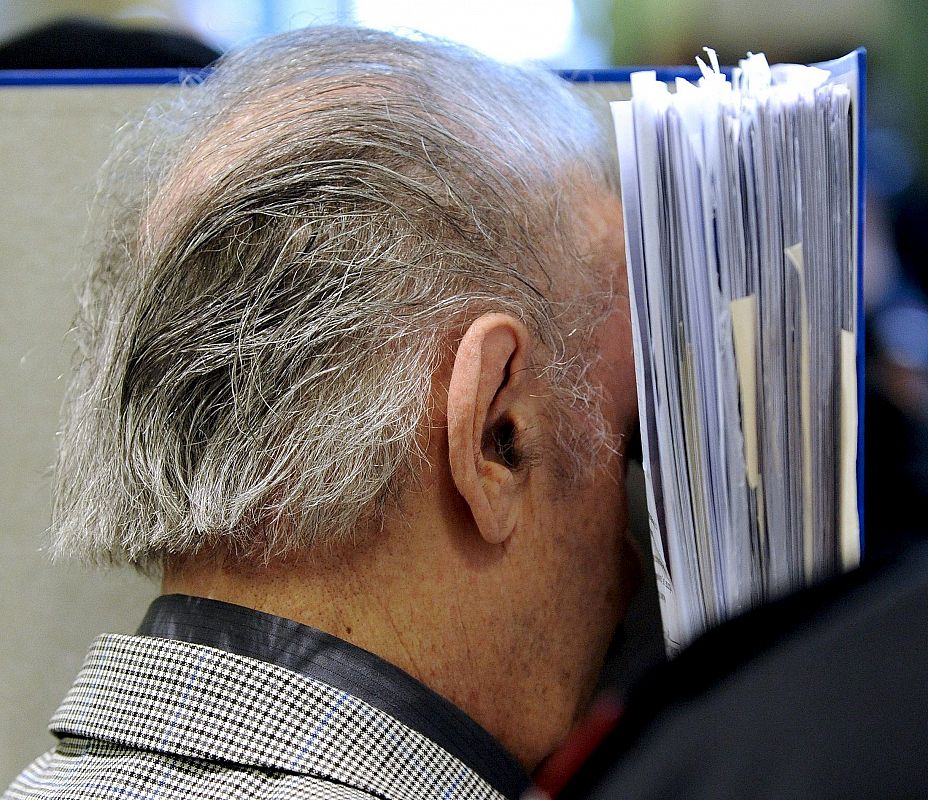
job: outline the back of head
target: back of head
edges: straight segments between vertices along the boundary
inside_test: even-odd
[[[605,436],[582,356],[596,316],[608,306],[608,278],[587,268],[577,199],[592,188],[611,188],[609,147],[590,111],[556,78],[541,71],[501,66],[453,45],[355,29],[320,27],[274,37],[221,59],[214,73],[126,130],[102,176],[97,215],[103,231],[77,326],[81,359],[66,402],[57,477],[54,528],[57,552],[157,569],[162,560],[216,546],[241,558],[266,559],[375,528],[384,508],[411,485],[423,457],[434,375],[469,321],[490,310],[506,311],[523,320],[540,343],[539,364],[563,413],[563,439],[584,436],[594,445]]]

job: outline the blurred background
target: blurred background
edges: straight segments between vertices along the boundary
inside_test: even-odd
[[[769,61],[820,61],[839,56],[860,45],[869,49],[868,203],[864,301],[867,315],[866,502],[867,557],[876,558],[923,534],[928,484],[928,244],[928,100],[923,53],[928,52],[928,4],[921,0],[638,0],[376,0],[86,0],[75,2],[0,1],[0,70],[95,67],[202,67],[228,48],[277,31],[323,23],[352,23],[395,30],[416,30],[457,40],[505,61],[536,60],[557,69],[688,63],[708,44],[730,65],[749,50],[766,52]],[[65,338],[72,311],[68,287],[76,282],[72,234],[53,241],[54,271],[30,261],[39,244],[5,242],[5,235],[40,220],[39,228],[80,231],[94,171],[106,153],[111,132],[125,114],[150,102],[152,90],[135,95],[129,88],[102,101],[62,95],[47,118],[35,120],[25,94],[0,89],[0,269],[5,279],[0,298],[0,463],[2,530],[0,548],[0,789],[30,759],[52,744],[42,728],[75,674],[92,635],[103,630],[131,632],[157,587],[130,573],[100,576],[72,567],[48,565],[43,550],[50,505],[48,467],[54,460],[54,427],[69,358]],[[41,142],[48,131],[67,138],[68,113],[96,113],[94,134],[62,147],[56,138],[34,164],[16,161],[17,141]],[[624,644],[639,656],[636,665],[619,667],[620,679],[660,654],[660,638],[633,630]],[[39,180],[50,187],[39,208],[26,205],[13,187],[34,185]],[[36,340],[40,319],[47,320],[51,338]]]

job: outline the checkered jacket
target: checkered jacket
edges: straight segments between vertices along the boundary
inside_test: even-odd
[[[461,761],[424,736],[350,694],[278,666],[209,647],[178,641],[139,636],[103,635],[93,644],[78,678],[51,721],[50,729],[60,740],[57,747],[30,765],[3,795],[4,800],[31,798],[120,798],[127,800],[186,798],[304,798],[412,800],[497,800],[501,795]]]

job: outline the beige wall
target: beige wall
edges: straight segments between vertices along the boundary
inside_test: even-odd
[[[150,87],[0,89],[0,377],[0,602],[0,792],[23,765],[53,744],[45,726],[81,664],[87,645],[101,630],[130,632],[137,624],[156,587],[128,571],[97,573],[74,566],[50,565],[42,549],[50,514],[49,469],[54,460],[56,422],[71,354],[66,334],[74,314],[73,295],[78,256],[94,174],[105,155],[114,129],[130,110],[146,105],[155,91]]]

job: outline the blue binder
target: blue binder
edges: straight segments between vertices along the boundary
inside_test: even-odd
[[[709,226],[721,224],[721,219],[713,215],[723,213],[725,189],[706,189],[707,186],[722,187],[728,185],[720,172],[716,178],[709,178],[716,163],[709,157],[717,145],[708,144],[720,134],[709,134],[715,124],[704,121],[712,118],[713,111],[704,116],[703,103],[707,102],[705,97],[692,94],[692,87],[685,84],[678,85],[680,91],[689,90],[679,103],[661,90],[659,83],[680,78],[691,81],[702,73],[689,68],[679,69],[655,69],[656,77],[641,75],[639,89],[633,93],[640,98],[633,103],[620,103],[616,109],[617,133],[623,162],[622,183],[625,192],[626,244],[629,252],[630,288],[633,303],[633,322],[636,322],[636,361],[639,363],[639,380],[644,388],[639,387],[639,399],[642,407],[643,443],[645,452],[645,470],[649,488],[649,512],[651,517],[652,545],[655,552],[655,565],[658,573],[658,582],[661,587],[662,613],[665,613],[665,632],[669,651],[672,653],[702,628],[745,607],[747,590],[756,603],[757,599],[774,596],[789,587],[814,579],[817,572],[811,566],[810,554],[807,551],[804,558],[802,547],[811,547],[810,542],[824,540],[816,538],[810,521],[820,524],[811,510],[811,502],[796,499],[811,490],[802,486],[812,486],[814,483],[810,477],[801,478],[798,489],[791,488],[794,478],[784,479],[782,476],[799,474],[796,469],[802,464],[805,471],[813,463],[804,454],[798,462],[782,456],[773,457],[787,466],[774,467],[773,477],[779,475],[779,486],[773,484],[774,489],[785,490],[784,501],[787,496],[792,498],[791,505],[780,505],[776,500],[771,507],[768,497],[767,508],[776,514],[778,509],[792,508],[794,513],[797,507],[801,516],[804,513],[805,524],[800,521],[800,529],[806,532],[797,539],[795,533],[785,534],[779,541],[789,542],[792,549],[799,542],[799,562],[805,561],[804,576],[801,562],[798,575],[790,565],[796,563],[791,556],[778,566],[788,568],[784,574],[782,567],[769,572],[762,566],[763,585],[750,590],[738,581],[728,583],[730,576],[747,574],[741,568],[735,568],[738,564],[747,564],[743,549],[739,552],[732,549],[731,541],[747,541],[736,533],[742,529],[738,523],[739,513],[735,511],[718,517],[719,527],[716,527],[715,516],[699,517],[704,503],[710,503],[712,509],[727,508],[725,499],[729,491],[736,510],[741,500],[737,500],[742,490],[737,487],[745,484],[730,484],[725,495],[702,495],[703,489],[694,489],[692,487],[701,487],[700,480],[694,472],[687,477],[687,471],[693,469],[693,463],[702,464],[702,469],[709,468],[710,472],[701,472],[704,475],[715,474],[710,463],[704,461],[706,451],[693,439],[693,445],[688,437],[685,442],[667,431],[702,430],[702,433],[692,435],[705,436],[708,429],[696,421],[702,417],[679,417],[679,413],[672,410],[680,402],[689,396],[685,387],[697,379],[690,375],[683,384],[675,384],[674,381],[685,377],[684,371],[693,341],[688,339],[684,328],[664,327],[675,318],[670,305],[663,311],[659,309],[677,291],[690,291],[682,289],[691,280],[687,277],[707,274],[696,266],[699,263],[711,268],[711,264],[717,263],[721,269],[721,261],[716,262],[716,258],[721,258],[720,246],[707,236],[701,241],[705,242],[707,261],[690,261],[686,253],[699,253],[700,244],[695,251],[676,250],[677,247],[683,247],[683,241],[691,241],[689,233],[679,244],[674,244],[674,225],[696,224],[698,231],[703,223],[685,222],[689,214],[708,215],[700,218]],[[836,458],[833,452],[831,458],[837,465],[836,474],[845,476],[844,480],[840,480],[833,495],[842,509],[841,520],[856,525],[856,529],[842,523],[841,530],[836,529],[837,541],[841,549],[838,564],[843,562],[846,568],[854,563],[854,549],[862,553],[863,530],[861,524],[863,514],[863,423],[864,353],[863,353],[863,305],[862,296],[863,221],[864,222],[865,52],[862,49],[848,54],[846,57],[814,65],[829,74],[824,84],[843,84],[847,89],[843,96],[850,96],[848,118],[850,127],[846,129],[850,160],[849,183],[840,184],[850,189],[850,210],[847,205],[844,213],[850,213],[850,238],[847,241],[857,251],[852,253],[856,270],[848,268],[846,275],[851,283],[856,283],[855,306],[843,306],[846,314],[852,308],[853,317],[846,317],[842,327],[847,329],[851,319],[856,319],[854,338],[842,343],[841,352],[850,355],[856,347],[856,386],[852,388],[857,393],[856,421],[851,423],[852,415],[839,415],[839,422],[831,429],[841,441],[849,443],[850,449],[847,446],[841,446],[842,458]],[[601,83],[602,81],[636,83],[632,75],[640,70],[611,70],[567,73],[566,77],[581,81]],[[760,529],[763,532],[755,554],[762,551],[774,554],[786,553],[771,538],[769,541],[766,532],[797,530],[794,517],[790,516],[784,519],[785,526],[771,523],[770,526],[759,519]],[[799,250],[795,273],[790,267],[789,274],[799,275],[800,284],[805,284],[803,261],[802,242],[805,237],[801,227],[797,230],[789,225],[782,230],[783,246],[799,241],[799,244],[787,250]],[[687,169],[695,170],[695,200],[686,200],[688,211],[676,204],[682,202],[679,192],[685,190],[676,182]],[[794,341],[790,347],[796,352],[796,339],[809,336],[806,322],[786,323],[784,330]],[[794,420],[769,429],[782,431],[787,423],[785,430],[796,432],[800,417],[788,418]],[[710,453],[714,446],[724,451],[726,445],[711,437],[706,440]],[[775,209],[799,208],[798,202],[777,206],[782,201],[771,198]],[[720,407],[722,431],[730,429],[725,421],[731,418],[727,411],[723,415]],[[804,428],[814,424],[805,410],[801,412]],[[729,94],[710,94],[713,103],[731,97]],[[856,545],[849,544],[848,534],[852,531],[860,537]],[[702,184],[702,191],[721,192],[720,194],[703,195],[702,200],[699,199],[699,187]],[[684,168],[685,158],[696,158],[695,166]],[[744,449],[746,460],[749,452],[748,441],[751,438],[745,434]],[[798,306],[792,303],[788,314],[798,315]],[[687,523],[686,520],[692,512],[700,522]],[[787,128],[778,128],[779,135],[790,137]],[[783,212],[778,209],[771,219],[778,220]],[[738,112],[730,119],[737,126],[738,124]],[[780,191],[788,191],[787,184],[780,184]],[[688,136],[693,137],[691,144],[684,147]],[[761,268],[760,276],[773,274]],[[802,303],[805,304],[805,289],[801,289]],[[684,215],[675,223],[672,222],[678,213]],[[731,293],[730,301],[743,295]],[[710,394],[707,408],[714,408]],[[785,142],[794,141],[793,147],[798,146],[798,140],[785,139]],[[807,72],[802,74],[803,80],[812,78]],[[845,434],[845,426],[857,425]],[[725,367],[717,378],[728,374]],[[851,402],[841,406],[853,410]],[[856,519],[853,517],[854,501],[856,500]],[[712,374],[712,367],[705,373],[707,378]],[[682,599],[680,594],[680,586],[685,587]],[[677,155],[685,156],[683,161],[676,160]],[[780,75],[784,68],[773,68]],[[829,508],[828,501],[818,508]],[[649,307],[655,309],[656,317],[653,317]],[[841,502],[842,487],[844,487],[844,502]],[[856,443],[856,459],[850,461],[854,457],[854,444]],[[688,459],[697,459],[687,467]],[[794,232],[787,237],[787,227]],[[786,176],[791,168],[784,166]],[[685,156],[690,146],[692,155]],[[808,208],[822,208],[821,206],[809,205]],[[761,267],[769,263],[761,259]],[[684,309],[692,300],[684,301]],[[829,448],[815,452],[831,452]],[[717,238],[721,229],[714,229]],[[684,392],[682,395],[673,394],[674,391]],[[773,497],[782,496],[776,490]],[[763,506],[763,494],[758,495]],[[810,255],[821,251],[809,250]],[[752,355],[751,370],[755,369]],[[775,454],[776,446],[768,452]],[[836,362],[835,369],[839,371],[840,365]],[[680,542],[688,543],[684,547],[679,546]],[[766,301],[766,308],[774,308]],[[770,408],[780,405],[775,401]],[[831,440],[828,438],[820,440],[821,443]],[[742,451],[740,444],[737,446],[737,452]],[[716,498],[714,503],[705,498]],[[740,140],[736,130],[735,141]],[[724,464],[725,455],[718,464]],[[723,100],[728,108],[729,99]],[[835,395],[835,402],[838,402],[839,394]],[[706,553],[716,554],[704,558]],[[797,193],[794,198],[798,201],[800,195]],[[746,399],[743,393],[741,398],[742,403]],[[673,136],[683,136],[682,141]],[[759,380],[766,385],[766,378]],[[761,151],[755,151],[755,159]],[[715,201],[710,201],[710,197],[717,197]],[[714,202],[723,203],[723,205],[713,205]],[[778,341],[778,333],[772,341]],[[683,336],[678,344],[677,336]],[[658,435],[658,429],[666,432]],[[770,261],[768,270],[775,262]],[[651,344],[651,335],[656,337]],[[677,363],[678,357],[685,360]],[[763,485],[764,494],[768,487]],[[707,148],[704,155],[701,148]],[[674,289],[674,286],[681,286],[681,289]],[[732,303],[732,313],[734,314],[734,303]],[[665,365],[671,371],[665,372]],[[783,194],[782,197],[787,198],[789,194]],[[798,234],[798,239],[790,238]],[[732,385],[724,381],[722,385]],[[681,141],[675,146],[672,142]],[[685,413],[698,413],[696,410]],[[682,133],[673,133],[674,129]],[[752,184],[753,178],[747,179]],[[775,256],[776,248],[771,253]],[[815,80],[821,79],[817,74]],[[692,445],[696,450],[690,451]]]

